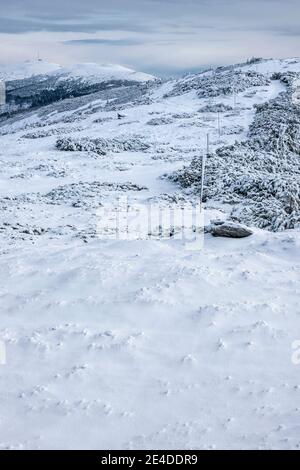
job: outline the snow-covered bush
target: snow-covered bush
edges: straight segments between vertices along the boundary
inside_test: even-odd
[[[172,114],[172,118],[177,119],[188,119],[192,118],[196,116],[196,113],[188,113],[185,112],[181,113],[176,113]]]
[[[99,138],[91,139],[93,138],[84,138],[78,139],[69,137],[57,140],[56,145],[56,149],[63,151],[91,151],[96,153],[99,155],[105,155],[109,152],[134,151],[145,151],[149,149],[150,145],[142,141],[138,137],[126,138],[115,138],[111,139]]]
[[[222,128],[222,134],[227,135],[236,135],[241,134],[244,130],[244,128],[242,126],[238,125],[232,125],[230,126],[226,126]]]
[[[225,70],[221,69],[204,74],[193,75],[189,77],[177,81],[173,88],[165,97],[177,96],[195,89],[199,98],[217,97],[219,96],[230,95],[236,92],[237,93],[243,92],[249,88],[259,86],[269,85],[270,81],[266,76],[255,71],[249,70],[243,71],[234,69],[232,70]]]
[[[32,132],[23,135],[23,138],[32,139],[36,139],[43,138],[54,135],[62,135],[70,132],[70,128],[57,128],[53,127],[48,129],[36,130]],[[79,132],[80,131],[84,129],[80,127],[75,128],[74,126],[72,129],[73,133],[75,131]]]
[[[300,227],[300,109],[291,103],[291,94],[287,92],[271,102],[258,107],[254,121],[251,127],[247,141],[218,149],[215,153],[208,156],[206,163],[204,198],[234,205],[231,215],[242,222],[259,227],[275,231]],[[190,165],[170,176],[173,181],[177,182],[184,188],[192,187],[195,192],[199,193],[202,170],[202,157],[195,157]]]
[[[106,193],[110,191],[126,192],[129,191],[140,191],[145,190],[148,188],[129,182],[119,183],[92,181],[94,182],[83,182],[81,181],[77,183],[68,184],[56,187],[48,193],[42,196],[46,203],[56,205],[66,204],[76,208],[85,207],[99,207],[101,204]]]
[[[252,148],[262,149],[282,155],[282,156],[291,152],[300,155],[300,110],[291,101],[289,93],[284,93],[278,98],[264,104],[256,106],[257,111],[255,119],[253,123],[250,127],[249,136]]]
[[[162,125],[171,124],[174,122],[173,118],[169,117],[157,117],[159,118],[154,118],[148,121],[147,123],[148,125],[157,126]]]
[[[225,112],[232,111],[233,109],[232,107],[223,103],[218,103],[216,104],[209,104],[203,107],[198,110],[199,113],[212,113]]]

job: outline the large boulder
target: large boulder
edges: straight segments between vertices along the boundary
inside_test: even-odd
[[[244,238],[249,236],[253,234],[253,232],[247,227],[243,225],[237,223],[229,222],[225,222],[223,223],[216,223],[218,224],[213,223],[210,228],[210,233],[214,236],[218,237],[239,238]]]

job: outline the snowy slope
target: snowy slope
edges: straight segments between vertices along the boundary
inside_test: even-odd
[[[288,71],[293,72],[300,72],[300,58],[291,58],[287,59],[263,59],[257,62],[250,64],[246,64],[241,68],[249,70],[254,70],[260,73],[268,74]]]
[[[141,87],[156,80],[154,76],[138,72],[119,65],[104,65],[92,63],[87,63],[79,64],[68,67],[57,67],[53,64],[49,64],[41,62],[28,63],[23,66],[9,67],[2,73],[2,77],[7,79],[6,88],[6,105],[0,109],[0,116],[8,116],[12,114],[16,114],[31,108],[37,108],[55,102],[64,100],[70,98],[92,94],[106,89],[110,89],[134,86]],[[121,89],[120,94],[124,93]]]
[[[58,70],[62,67],[60,65],[41,60],[33,60],[17,64],[9,65],[0,65],[0,79],[8,81],[16,80],[20,80],[34,76],[48,74]]]
[[[287,85],[278,79],[269,80],[269,71],[300,71],[300,61],[293,63],[287,61],[270,61],[258,81],[242,77],[235,95],[226,86],[226,75],[217,82],[198,82],[200,74],[189,77],[194,87],[186,89],[186,79],[159,84],[150,82],[145,89],[138,86],[125,87],[70,99],[8,118],[0,123],[0,339],[6,343],[7,365],[0,365],[0,448],[5,449],[259,449],[299,449],[299,367],[292,359],[294,341],[299,339],[299,321],[300,233],[298,229],[275,233],[253,228],[254,236],[242,240],[220,239],[205,233],[203,249],[190,252],[182,240],[118,240],[99,237],[99,206],[116,203],[119,197],[128,197],[128,205],[160,203],[163,207],[193,201],[195,197],[189,190],[184,190],[164,176],[189,164],[194,157],[205,151],[209,132],[212,150],[245,140],[255,116],[254,105],[266,103],[287,91]],[[232,208],[207,201],[205,208],[205,224],[216,218],[226,219]],[[217,105],[220,113],[207,111]]]
[[[123,80],[142,82],[154,80],[154,76],[133,70],[129,68],[116,64],[108,64],[86,63],[72,65],[67,67],[41,60],[34,60],[12,65],[0,65],[0,79],[8,81],[27,79],[39,75],[49,75],[49,77],[57,77],[62,80],[79,79],[86,82],[93,83],[97,83],[102,81]]]
[[[78,64],[68,67],[63,67],[58,71],[54,71],[53,74],[58,76],[62,79],[79,79],[83,81],[87,81],[90,83],[97,83],[100,81],[123,80],[142,82],[156,79],[151,75],[140,72],[115,64],[82,63],[84,64]]]

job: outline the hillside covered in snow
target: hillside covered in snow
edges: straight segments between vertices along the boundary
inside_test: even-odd
[[[130,69],[119,65],[109,64],[104,64],[86,63],[65,67],[39,60],[12,66],[0,67],[0,79],[4,80],[6,84],[6,105],[0,111],[0,118],[21,112],[31,108],[35,108],[65,99],[79,96],[83,96],[103,90],[136,84],[146,83],[155,80],[153,76]]]
[[[22,63],[6,65],[0,65],[0,80],[10,81],[17,80],[21,80],[33,77],[34,76],[42,75],[57,72],[61,69],[60,65],[41,60],[29,60]]]
[[[295,449],[299,447],[299,367],[293,357],[299,336],[300,216],[300,108],[298,102],[300,58],[279,60],[258,59],[165,81],[121,67],[90,64],[65,68],[51,66],[10,73],[0,70],[7,84],[7,104],[0,109],[0,339],[6,346],[6,364],[1,366],[0,449],[250,449]],[[163,237],[147,227],[146,236],[130,237],[122,226],[117,237],[108,228],[103,232],[104,208],[114,209],[124,199],[127,213],[135,213],[136,207],[174,210],[199,204],[204,161],[204,232],[202,249],[189,250],[186,241],[174,236],[181,223]],[[211,225],[225,223],[246,225],[253,234],[249,238],[235,239],[212,236]]]

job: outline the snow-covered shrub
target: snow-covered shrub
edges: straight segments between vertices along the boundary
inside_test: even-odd
[[[21,137],[31,139],[36,139],[43,138],[54,135],[64,135],[62,134],[70,133],[70,128],[50,128],[48,129],[36,130],[32,132],[25,134]],[[73,127],[72,129],[73,133],[75,131],[79,132],[84,128],[76,127],[78,128]]]
[[[77,139],[72,137],[57,139],[56,146],[57,149],[63,151],[91,151],[96,153],[99,155],[105,155],[109,152],[134,151],[144,151],[149,149],[150,145],[142,141],[138,137],[126,138],[115,138],[111,139],[99,138],[91,139],[93,138],[85,138]]]
[[[223,104],[224,103],[219,103],[215,104],[209,104],[203,107],[198,110],[199,113],[212,113],[225,112],[232,111],[233,109],[231,106]]]
[[[226,126],[222,128],[222,134],[227,135],[236,135],[241,134],[244,130],[245,129],[241,126],[237,125],[233,125],[231,126]]]
[[[264,86],[270,84],[270,80],[266,76],[255,71],[249,70],[243,71],[234,69],[232,70],[225,70],[221,69],[204,74],[193,75],[177,81],[173,88],[165,97],[177,96],[195,89],[199,98],[224,96],[233,94],[243,92],[249,88],[259,86]]]
[[[93,121],[94,123],[103,124],[107,122],[109,122],[113,120],[113,118],[111,117],[103,117],[105,118],[101,117],[103,118],[98,118]]]
[[[170,124],[174,122],[173,118],[169,117],[157,117],[159,118],[154,118],[148,121],[147,124],[149,125],[156,126]]]
[[[250,127],[249,136],[251,143],[251,147],[281,154],[282,156],[291,152],[300,155],[300,110],[291,101],[289,93],[284,93],[278,98],[264,104],[256,106],[257,111],[255,119]]]
[[[77,183],[68,184],[56,187],[47,194],[43,195],[43,199],[49,204],[56,205],[70,205],[77,208],[82,207],[97,207],[101,204],[106,193],[110,191],[117,191],[121,192],[146,190],[148,188],[129,182],[119,183],[92,181],[94,182],[83,182],[81,181]]]
[[[172,118],[177,119],[187,119],[192,118],[196,116],[196,113],[188,113],[184,112],[182,113],[178,113],[172,114]]]
[[[277,99],[258,107],[254,121],[251,127],[247,141],[220,148],[206,159],[204,198],[234,205],[231,215],[244,223],[275,231],[300,227],[300,119],[300,110],[291,103],[291,97],[289,92],[279,96]],[[202,170],[202,157],[195,157],[190,165],[170,176],[173,181],[177,182],[184,188],[192,187],[195,192],[199,193]]]

